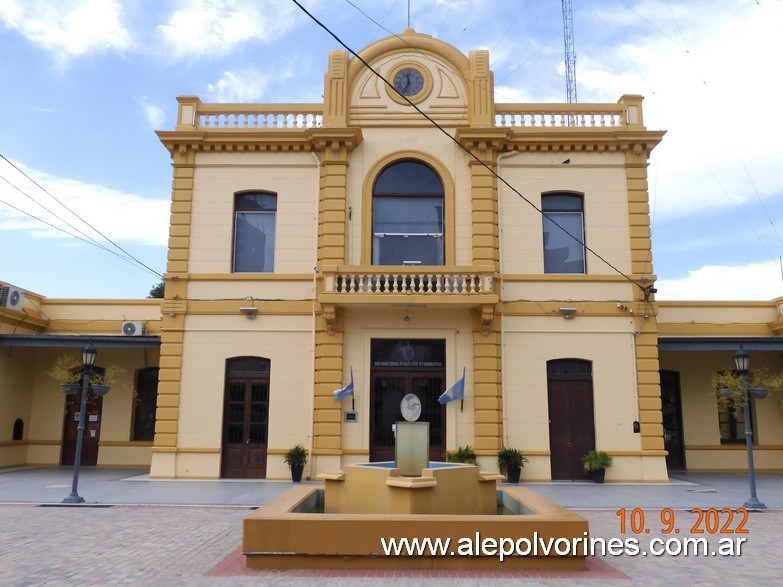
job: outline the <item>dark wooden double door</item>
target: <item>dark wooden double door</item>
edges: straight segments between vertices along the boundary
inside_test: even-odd
[[[228,378],[226,385],[224,412],[221,469],[221,476],[229,478],[266,478],[268,427],[269,378],[263,378]]]
[[[589,368],[589,363],[576,361],[551,368],[548,387],[550,450],[551,475],[553,480],[574,480],[590,478],[583,470],[582,457],[590,450],[595,449],[595,437],[592,379],[584,374],[584,370]]]

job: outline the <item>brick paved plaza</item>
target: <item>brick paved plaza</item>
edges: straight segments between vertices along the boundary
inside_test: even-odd
[[[88,499],[88,506],[54,506],[54,500],[35,500],[48,491],[67,494],[67,470],[57,469],[0,473],[0,585],[344,585],[360,584],[444,585],[511,584],[590,585],[749,585],[778,584],[783,574],[779,541],[783,524],[783,509],[779,509],[783,475],[761,475],[759,496],[775,506],[763,512],[751,512],[746,527],[749,531],[740,557],[646,556],[591,557],[585,572],[396,571],[266,571],[245,569],[240,549],[241,521],[250,510],[250,503],[226,506],[195,504],[199,494],[217,497],[216,492],[226,492],[242,503],[252,500],[252,494],[279,493],[290,485],[286,483],[174,482],[183,505],[108,505],[131,492],[142,502],[156,496],[162,501],[168,499],[160,493],[168,484],[130,482],[126,472],[86,474],[79,492]],[[675,490],[678,485],[597,487],[589,485],[532,484],[543,493],[560,492],[562,502],[569,502],[568,494],[594,493],[601,509],[587,509],[588,503],[574,509],[590,520],[591,536],[608,538],[622,537],[617,508],[643,508],[650,534],[639,534],[642,551],[651,537],[673,537],[661,533],[660,508],[672,507],[682,536],[689,536],[695,518],[685,501],[690,498],[692,506],[711,507],[723,500],[734,500],[733,487],[742,488],[742,477],[727,476],[707,485],[691,482],[681,485],[656,509],[646,501]],[[17,492],[27,482],[30,490],[14,501],[8,498],[10,488]],[[609,499],[616,500],[617,506],[604,507]],[[720,536],[704,534],[714,544]],[[705,476],[703,480],[715,481],[716,477]]]

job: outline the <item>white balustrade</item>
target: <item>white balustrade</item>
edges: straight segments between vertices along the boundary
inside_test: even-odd
[[[387,273],[383,274],[351,273],[341,273],[336,276],[335,283],[335,292],[346,294],[385,294],[406,293],[434,295],[449,295],[453,294],[466,295],[483,293],[481,276],[477,274],[439,274],[435,273],[413,274]]]
[[[313,111],[291,112],[267,110],[263,111],[255,110],[249,105],[247,111],[210,111],[200,107],[198,115],[198,126],[203,128],[216,129],[252,129],[275,128],[317,128],[322,126],[323,116],[321,112]]]

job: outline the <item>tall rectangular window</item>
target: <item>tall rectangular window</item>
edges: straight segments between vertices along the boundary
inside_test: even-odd
[[[276,195],[268,192],[254,192],[241,194],[235,197],[234,257],[233,264],[233,272],[274,272],[274,265],[275,232],[276,222]]]
[[[135,399],[133,422],[134,422],[132,440],[137,441],[153,441],[154,433],[157,402],[158,368],[146,368],[138,371]]]
[[[585,273],[584,223],[582,197],[575,195],[560,193],[542,195],[543,227],[544,273]]]

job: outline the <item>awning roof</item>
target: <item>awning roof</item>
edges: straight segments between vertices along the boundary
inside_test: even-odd
[[[107,348],[160,348],[160,336],[87,335],[24,334],[0,334],[0,347],[68,348],[81,348],[91,342],[96,349]]]
[[[783,337],[659,337],[658,342],[659,351],[737,351],[740,345],[747,351],[783,351]]]

